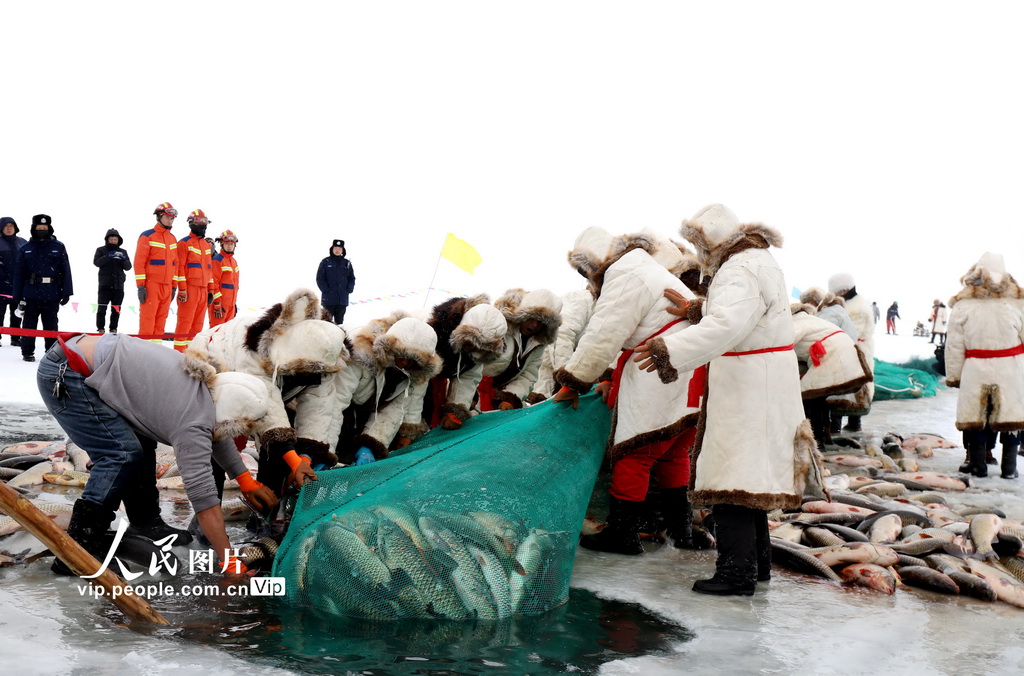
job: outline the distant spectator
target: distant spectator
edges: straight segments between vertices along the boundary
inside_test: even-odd
[[[874,323],[877,324],[880,318],[880,310],[878,307],[876,302],[872,302],[871,306],[872,310]]]
[[[948,312],[945,305],[938,299],[933,300],[933,310],[930,319],[932,323],[930,343],[934,343],[937,336],[939,339],[939,345],[944,345],[946,338],[948,316]]]
[[[117,333],[122,302],[124,298],[125,272],[131,269],[132,263],[126,251],[121,246],[124,240],[116,229],[111,228],[106,233],[104,245],[97,248],[94,257],[94,265],[99,268],[96,325],[100,334],[105,332],[106,311],[108,304],[111,308],[110,323],[110,333]]]
[[[19,229],[14,219],[10,217],[2,217],[0,221],[0,229],[2,233],[0,237],[0,325],[3,325],[4,315],[9,312],[10,316],[10,327],[16,329],[21,327],[21,318],[15,314],[17,303],[13,295],[13,280],[19,251],[27,243],[24,238],[17,236]],[[20,343],[20,337],[11,335],[11,345],[17,347]]]
[[[31,239],[19,252],[13,284],[14,290],[13,294],[19,301],[24,313],[23,328],[35,330],[40,319],[44,331],[57,331],[59,307],[68,303],[73,292],[71,271],[68,257],[64,244],[54,237],[51,219],[46,213],[33,216],[31,228]],[[20,343],[23,361],[34,362],[35,336],[24,336]],[[56,341],[56,337],[46,337],[45,344],[48,350]]]
[[[354,270],[350,262],[346,258],[345,241],[336,238],[332,243],[329,256],[322,259],[317,272],[316,281],[322,295],[322,306],[330,312],[336,324],[342,324],[349,301],[349,296],[354,290],[355,279]]]
[[[891,306],[887,309],[886,318],[886,322],[887,334],[896,335],[896,326],[895,319],[901,319],[898,310],[898,304],[894,301]]]

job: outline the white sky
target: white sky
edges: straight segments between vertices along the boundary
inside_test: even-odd
[[[202,207],[212,219],[211,234],[230,228],[239,235],[243,306],[271,305],[297,286],[314,286],[315,269],[335,236],[345,239],[358,277],[355,299],[426,289],[447,231],[475,245],[485,261],[471,277],[442,260],[435,287],[497,295],[510,285],[566,291],[581,284],[564,259],[578,232],[593,224],[621,233],[647,227],[675,237],[680,221],[710,202],[724,202],[745,222],[759,221],[781,230],[786,244],[777,254],[793,287],[823,286],[832,272],[852,271],[862,292],[884,309],[898,299],[906,328],[926,316],[933,298],[955,294],[960,276],[987,249],[1003,251],[1009,271],[1021,279],[1022,63],[1021,12],[1015,3],[610,2],[223,2],[5,3],[0,11],[0,215],[14,216],[26,235],[32,214],[47,213],[70,250],[80,313],[62,312],[62,329],[90,329],[97,275],[90,259],[108,227],[118,227],[131,254],[157,203],[170,200],[182,214]],[[391,311],[388,302],[351,307],[352,325]],[[183,216],[172,231],[180,237],[188,232]]]

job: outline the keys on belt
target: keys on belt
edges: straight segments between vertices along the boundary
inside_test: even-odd
[[[67,362],[61,362],[58,367],[58,371],[52,392],[53,395],[56,399],[61,400],[67,396],[67,389],[64,381],[64,377],[68,367]]]

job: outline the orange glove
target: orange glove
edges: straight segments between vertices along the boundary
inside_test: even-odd
[[[289,483],[293,484],[297,487],[301,487],[307,480],[317,480],[317,477],[311,467],[309,459],[298,455],[294,450],[290,450],[282,456],[292,471],[289,477]]]
[[[270,489],[260,482],[252,478],[251,474],[247,470],[236,478],[246,500],[253,508],[262,513],[267,514],[277,505],[278,499]]]

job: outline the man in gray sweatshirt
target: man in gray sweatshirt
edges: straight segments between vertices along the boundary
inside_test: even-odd
[[[105,535],[122,500],[135,532],[154,539],[179,534],[176,544],[187,544],[187,533],[167,526],[160,517],[153,454],[156,441],[173,446],[186,491],[204,533],[224,564],[230,563],[230,549],[212,469],[213,460],[238,480],[244,494],[255,507],[268,510],[278,502],[272,491],[250,477],[231,439],[234,435],[252,433],[266,413],[268,397],[265,386],[256,379],[239,373],[220,374],[209,385],[188,375],[181,366],[181,355],[158,344],[114,333],[101,336],[78,336],[57,342],[40,362],[36,379],[43,402],[70,438],[87,452],[94,465],[82,496],[75,504],[68,534],[97,558],[104,559]],[[61,575],[71,572],[58,558],[52,569]]]

